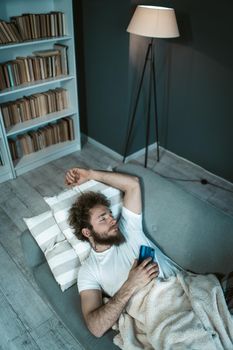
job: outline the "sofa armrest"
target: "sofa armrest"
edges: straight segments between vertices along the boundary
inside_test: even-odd
[[[39,265],[45,261],[45,258],[43,253],[28,229],[21,234],[20,239],[21,244],[25,259],[27,263],[30,268],[33,268]]]

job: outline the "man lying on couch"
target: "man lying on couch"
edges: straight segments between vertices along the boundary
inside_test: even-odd
[[[100,337],[116,322],[125,306],[133,294],[158,276],[169,277],[177,272],[176,265],[160,252],[156,251],[156,263],[150,263],[150,257],[137,267],[137,259],[141,245],[151,245],[142,228],[142,218],[141,191],[139,181],[137,177],[111,172],[106,172],[73,168],[66,173],[66,182],[70,185],[76,185],[92,179],[119,189],[124,193],[121,217],[119,222],[114,219],[109,208],[109,202],[101,193],[83,193],[72,207],[69,218],[70,224],[79,239],[88,240],[92,247],[91,253],[85,264],[81,267],[78,278],[78,286],[81,298],[83,314],[88,327],[95,336]],[[102,291],[112,297],[107,304],[102,305]]]
[[[79,185],[89,180],[95,180],[116,188],[124,192],[122,213],[118,223],[109,209],[110,202],[100,193],[89,192],[83,193],[73,205],[70,211],[69,222],[78,238],[89,241],[92,248],[90,255],[80,269],[78,277],[78,287],[80,294],[83,315],[88,328],[95,336],[100,337],[114,325],[133,296],[158,278],[166,280],[171,277],[175,277],[181,270],[178,266],[161,252],[143,233],[142,222],[142,214],[141,191],[138,177],[117,173],[73,168],[66,173],[66,184],[71,185]],[[156,263],[149,258],[138,264],[139,249],[141,245],[153,246],[155,250]],[[102,293],[110,297],[107,303],[103,304]]]

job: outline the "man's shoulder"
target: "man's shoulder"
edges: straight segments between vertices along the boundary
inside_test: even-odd
[[[141,230],[142,218],[142,213],[138,214],[135,213],[131,211],[125,207],[122,207],[121,215],[120,217],[119,224],[123,227],[131,228],[131,227],[135,229],[135,225],[137,227],[139,227],[139,225]]]
[[[80,278],[82,276],[84,277],[88,275],[93,275],[95,270],[95,263],[94,265],[93,261],[90,256],[91,254],[90,252],[90,254],[83,262],[79,269],[79,270],[78,274]]]
[[[121,212],[121,217],[126,218],[140,218],[142,217],[142,213],[139,214],[134,212],[130,210],[124,206],[123,205]]]
[[[89,255],[86,257],[86,259],[82,261],[80,268],[80,269],[84,270],[89,268],[90,264],[92,264],[93,261],[92,250],[91,248]]]

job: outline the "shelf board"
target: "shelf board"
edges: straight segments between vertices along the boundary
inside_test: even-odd
[[[20,175],[37,167],[47,163],[71,153],[80,150],[81,147],[77,140],[72,140],[74,141],[68,141],[59,143],[45,148],[37,152],[32,153],[23,157],[20,159],[13,162],[14,164],[16,175]]]
[[[15,43],[1,44],[0,46],[0,50],[12,49],[14,48],[27,46],[32,45],[40,45],[44,43],[53,43],[53,42],[69,40],[73,37],[69,36],[59,36],[59,37],[41,38],[42,39],[31,40]]]
[[[15,135],[20,133],[25,132],[35,127],[37,127],[45,125],[49,123],[50,122],[55,121],[68,116],[75,115],[76,111],[72,109],[66,109],[61,111],[48,114],[47,115],[32,119],[12,126],[7,129],[7,134],[6,132],[7,137]]]
[[[5,96],[9,95],[26,90],[31,89],[36,89],[41,86],[45,86],[51,84],[55,82],[60,82],[74,79],[74,76],[70,75],[60,75],[60,76],[52,78],[41,80],[39,80],[28,83],[23,84],[3,90],[0,93],[0,98]]]

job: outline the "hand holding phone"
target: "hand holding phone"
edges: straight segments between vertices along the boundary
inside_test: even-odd
[[[138,262],[138,264],[140,264],[146,259],[149,257],[153,258],[152,259],[151,262],[155,261],[155,253],[154,249],[148,246],[142,245],[141,244],[140,250]]]

